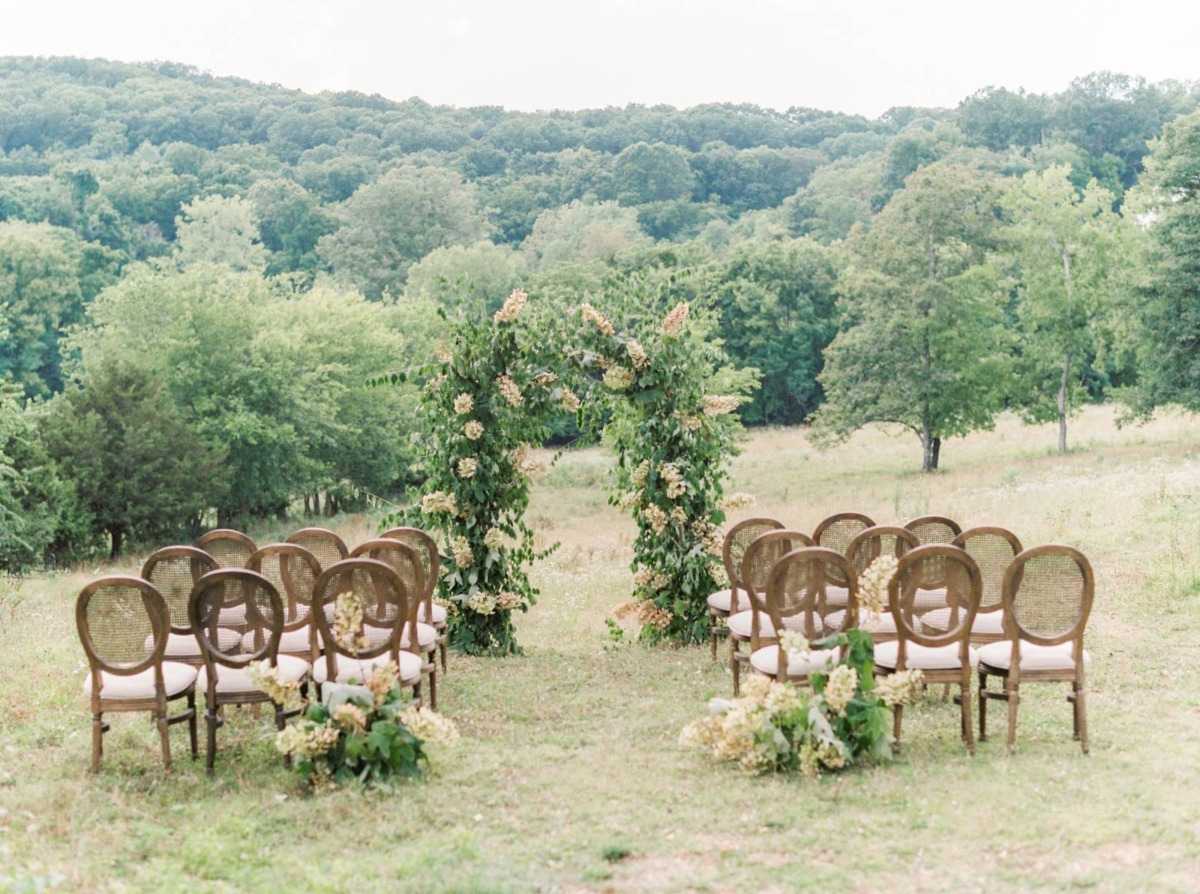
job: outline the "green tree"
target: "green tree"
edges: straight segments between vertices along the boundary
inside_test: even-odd
[[[435,167],[408,166],[394,169],[373,182],[359,188],[340,208],[341,229],[320,239],[317,252],[334,271],[360,289],[367,297],[377,299],[385,292],[401,294],[408,268],[433,250],[447,245],[471,244],[488,234],[486,222],[479,210],[475,187],[462,181],[457,172]]]
[[[314,276],[320,267],[320,260],[317,254],[318,241],[337,227],[334,218],[322,207],[318,198],[298,184],[286,179],[258,180],[249,190],[248,197],[253,204],[263,244],[271,253],[267,268],[268,273],[302,272],[310,276]]]
[[[461,297],[460,292],[446,287],[464,276],[471,290],[465,299],[474,304],[481,304],[487,314],[497,310],[511,291],[521,282],[525,269],[525,259],[510,247],[483,241],[470,246],[450,246],[434,250],[409,268],[405,290],[405,299],[424,298],[437,300],[449,306],[455,306]]]
[[[201,513],[216,501],[223,482],[221,452],[180,416],[164,385],[153,372],[125,361],[116,361],[88,371],[77,385],[54,399],[44,425],[49,450],[62,467],[69,469],[80,498],[87,507],[98,530],[109,535],[111,557],[118,558],[128,539],[142,543],[161,542],[194,534]]]
[[[840,441],[868,423],[891,423],[910,429],[921,441],[923,471],[937,470],[942,439],[991,426],[1007,395],[1008,358],[1003,318],[1005,299],[999,276],[987,257],[995,242],[998,194],[995,182],[971,167],[941,164],[919,169],[874,221],[869,231],[857,230],[847,242],[847,263],[839,281],[839,301],[847,324],[829,346],[820,378],[827,400],[812,418],[818,441]]]
[[[680,148],[660,143],[650,144],[641,141],[623,150],[615,160],[614,175],[619,203],[625,206],[680,199],[691,195],[694,183],[694,177],[688,161],[688,154]]]
[[[1004,205],[1014,223],[1006,233],[1021,273],[1017,311],[1020,327],[1020,365],[1024,387],[1018,396],[1024,417],[1031,422],[1058,421],[1058,452],[1066,452],[1068,416],[1076,409],[1084,390],[1081,378],[1090,357],[1101,348],[1102,329],[1114,281],[1115,249],[1119,220],[1112,211],[1113,195],[1092,180],[1080,194],[1070,180],[1070,167],[1054,166],[1041,173],[1028,172],[1005,194]]]
[[[522,247],[528,254],[533,268],[538,271],[548,270],[563,262],[590,262],[609,263],[620,253],[648,245],[650,241],[638,226],[636,210],[621,207],[615,202],[586,203],[576,200],[567,205],[544,212],[538,219]]]
[[[237,271],[263,272],[267,265],[267,249],[262,245],[253,203],[244,199],[212,196],[205,198],[198,198],[183,206],[180,215],[176,220],[176,254],[180,264],[186,266],[197,263],[223,264]]]

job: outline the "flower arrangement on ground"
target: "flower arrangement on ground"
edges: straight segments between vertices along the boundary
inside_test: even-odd
[[[390,778],[419,776],[431,750],[447,746],[458,740],[458,731],[453,721],[429,709],[412,704],[402,695],[395,663],[375,667],[363,685],[327,683],[322,687],[322,702],[309,704],[297,723],[288,726],[276,735],[276,749],[293,760],[297,772],[318,788],[358,781],[366,785],[386,785]],[[266,662],[251,669],[251,679],[267,694],[286,708],[300,707],[299,684],[283,680]]]
[[[893,706],[911,703],[920,695],[922,679],[919,671],[897,673],[876,681],[873,675],[873,643],[869,632],[852,630],[809,645],[801,635],[788,632],[783,636],[783,646],[788,653],[822,650],[829,654],[825,669],[810,676],[811,691],[757,675],[743,684],[744,696],[733,700],[712,700],[709,715],[686,726],[679,737],[682,746],[703,748],[719,760],[735,762],[746,772],[797,771],[809,777],[844,768],[859,762],[884,759],[890,755],[890,717]]]

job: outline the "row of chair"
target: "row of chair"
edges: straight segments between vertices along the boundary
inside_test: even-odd
[[[787,655],[776,631],[794,629],[815,640],[874,620],[876,674],[919,668],[928,683],[959,684],[964,737],[971,752],[974,746],[970,710],[970,674],[979,669],[980,738],[986,737],[986,700],[1005,699],[1009,707],[1009,747],[1014,746],[1020,682],[1068,682],[1075,713],[1075,735],[1088,752],[1084,690],[1089,657],[1083,647],[1083,635],[1094,595],[1094,576],[1086,557],[1070,547],[1054,545],[1024,549],[1016,535],[997,527],[980,527],[964,531],[950,519],[928,515],[899,527],[874,525],[871,519],[856,513],[843,513],[821,522],[811,538],[773,519],[753,518],[733,527],[725,539],[724,558],[731,587],[709,597],[711,623],[724,616],[731,645],[730,663],[737,695],[741,663],[775,679],[803,681],[819,666],[819,657]],[[859,576],[881,555],[894,555],[900,564],[888,594],[887,611],[870,620],[858,600]],[[989,676],[1001,677],[1005,686],[999,693],[986,689]],[[898,742],[903,709],[896,709],[895,734]],[[740,643],[748,642],[750,651],[742,654]]]
[[[189,722],[193,758],[197,752],[196,690],[205,692],[208,733],[208,770],[211,774],[216,750],[216,729],[222,724],[225,705],[272,702],[250,679],[250,666],[266,660],[285,679],[302,686],[366,679],[373,667],[392,661],[398,666],[401,685],[420,703],[422,680],[428,677],[430,704],[436,702],[436,648],[444,643],[445,615],[442,609],[440,630],[422,618],[438,619],[432,600],[438,565],[437,547],[423,531],[397,528],[350,551],[331,531],[304,528],[286,542],[257,548],[243,533],[225,530],[208,533],[193,546],[170,546],[149,556],[139,577],[111,576],[91,582],[80,595],[76,612],[78,631],[91,668],[83,686],[93,712],[93,770],[98,770],[103,751],[104,712],[151,710],[161,733],[164,762],[170,767],[168,727],[174,723]],[[337,600],[344,592],[356,595],[363,611],[361,630],[349,643],[338,639],[336,622]],[[187,709],[170,716],[167,703],[186,699]],[[273,703],[279,729],[288,716],[281,705]],[[320,551],[323,565],[309,545]]]

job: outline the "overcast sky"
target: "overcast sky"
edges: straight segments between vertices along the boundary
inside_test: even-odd
[[[583,108],[633,102],[685,106],[706,102],[750,102],[772,107],[807,106],[876,116],[893,105],[953,106],[980,87],[992,84],[1046,93],[1061,90],[1075,77],[1102,68],[1141,74],[1151,80],[1200,78],[1200,2],[1081,0],[689,0],[338,0],[0,0],[0,55],[72,55],[134,61],[161,59],[189,63],[205,70],[314,91],[347,89],[456,105],[494,104],[516,109]]]

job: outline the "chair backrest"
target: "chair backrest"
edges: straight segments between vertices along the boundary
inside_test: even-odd
[[[965,658],[973,621],[980,602],[981,580],[979,569],[975,562],[964,550],[950,544],[926,544],[906,552],[899,560],[898,568],[889,587],[889,608],[896,623],[901,659],[908,641],[933,648],[961,642]],[[932,576],[944,581],[948,618],[934,627],[921,624],[921,616],[930,611],[920,595],[922,581]]]
[[[311,610],[313,587],[322,570],[319,562],[308,550],[298,544],[276,543],[259,548],[245,564],[248,569],[262,575],[270,581],[284,601],[284,630],[300,629],[308,623]]]
[[[322,569],[326,569],[334,564],[347,558],[349,551],[344,541],[336,534],[328,529],[316,527],[311,527],[298,530],[287,538],[287,542],[302,546],[315,556]]]
[[[856,578],[861,575],[872,562],[881,556],[889,555],[899,559],[909,551],[920,545],[916,535],[904,528],[880,525],[867,528],[855,536],[844,553],[855,570]]]
[[[1022,639],[1038,645],[1056,645],[1070,640],[1082,647],[1082,639],[1094,598],[1094,573],[1087,559],[1076,549],[1061,545],[1044,545],[1024,550],[1014,558],[1004,577],[1002,596],[1006,619],[1006,628],[1013,639]]]
[[[941,516],[929,515],[915,518],[905,523],[903,527],[913,532],[919,540],[921,545],[936,543],[951,543],[962,531],[961,526],[951,519]]]
[[[764,608],[776,631],[791,629],[799,630],[810,640],[820,639],[857,626],[857,580],[849,561],[840,553],[824,547],[813,546],[798,549],[784,555],[775,562],[768,579]],[[845,604],[831,605],[827,599],[826,588],[831,580],[844,580],[848,582]]]
[[[398,658],[402,628],[406,622],[415,622],[417,600],[413,598],[403,579],[387,563],[367,558],[351,558],[334,564],[323,570],[314,587],[313,615],[323,642],[330,680],[337,679],[337,657],[370,658],[390,653],[394,660]],[[410,636],[408,650],[417,653],[417,636]]]
[[[207,532],[196,540],[196,546],[206,552],[214,558],[220,567],[231,568],[242,568],[257,548],[253,540],[243,533],[229,529],[218,529]]]
[[[427,603],[427,612],[431,606],[432,597],[436,589],[440,568],[440,557],[436,541],[428,534],[420,529],[409,527],[394,527],[381,534],[380,538],[395,539],[413,549],[421,560],[425,576],[425,590],[422,597]]]
[[[811,538],[802,532],[785,530],[772,530],[758,536],[747,547],[743,556],[739,579],[742,585],[742,592],[750,597],[749,605],[743,606],[743,610],[762,605],[771,571],[775,563],[784,555],[802,547],[814,546]]]
[[[1014,559],[1023,549],[1021,542],[1011,531],[997,527],[976,527],[964,531],[954,539],[953,544],[963,549],[975,560],[982,578],[982,590],[979,613],[986,613],[1001,610],[1004,576]]]
[[[284,609],[282,600],[274,585],[264,576],[248,569],[223,568],[207,573],[196,583],[189,600],[189,617],[208,667],[210,680],[215,681],[214,665],[241,668],[265,658],[275,665],[283,629]],[[230,628],[236,628],[242,635],[235,638],[227,636]]]
[[[151,583],[160,592],[168,608],[171,631],[177,633],[190,633],[191,627],[188,612],[188,604],[191,592],[196,582],[205,574],[218,568],[218,562],[205,551],[189,546],[169,546],[152,553],[145,562],[141,570],[141,578]]]
[[[136,674],[152,667],[161,666],[170,630],[170,620],[167,604],[157,589],[145,579],[123,575],[102,577],[89,583],[81,592],[76,604],[76,620],[78,633],[93,674],[103,672],[122,675]],[[93,679],[92,692],[97,700],[101,688],[99,679]]]
[[[812,538],[815,545],[833,550],[844,555],[849,545],[857,535],[866,529],[875,526],[875,522],[868,516],[852,512],[843,512],[827,517],[816,526]]]
[[[770,518],[758,517],[741,521],[730,528],[723,541],[722,556],[731,591],[731,613],[737,613],[737,594],[739,590],[746,591],[741,579],[744,556],[749,545],[760,535],[784,528],[783,522]]]
[[[383,562],[393,569],[403,581],[407,592],[414,602],[422,601],[426,594],[426,581],[423,562],[417,550],[396,539],[380,537],[361,544],[352,551],[350,558],[366,558]]]

